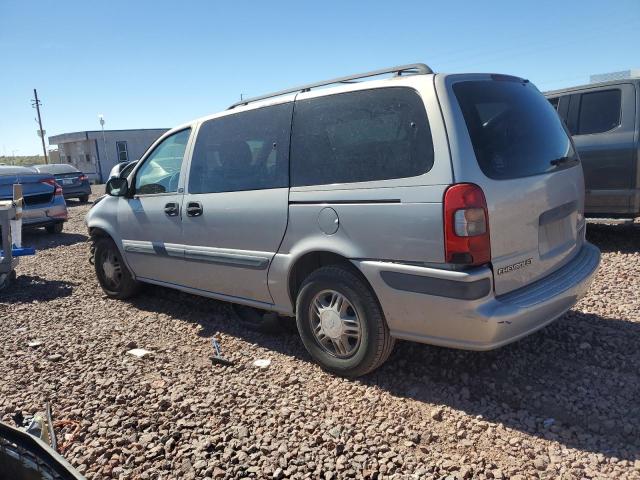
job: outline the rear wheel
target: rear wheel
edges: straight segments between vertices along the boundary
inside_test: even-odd
[[[78,198],[81,203],[87,203],[89,200],[89,195],[83,195],[79,197]]]
[[[348,269],[340,266],[327,266],[314,271],[303,283],[297,299],[297,327],[303,342],[310,355],[324,368],[339,375],[356,377],[371,372],[385,362],[393,348],[394,340],[391,336],[377,299],[367,284],[357,275]]]
[[[105,237],[95,240],[94,264],[97,277],[100,284],[104,292],[110,297],[120,299],[126,299],[136,294],[140,288],[140,284],[133,277],[126,266],[117,247],[111,238]]]
[[[47,233],[52,234],[58,234],[62,232],[63,230],[63,224],[61,221],[60,223],[56,223],[52,225],[49,225],[45,227]]]

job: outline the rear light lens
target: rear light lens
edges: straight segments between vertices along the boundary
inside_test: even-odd
[[[82,174],[83,175],[80,175],[79,179],[80,181],[84,181],[88,180],[88,177],[86,175]]]
[[[473,184],[457,184],[447,188],[444,197],[445,249],[445,258],[448,263],[471,265],[480,265],[489,262],[491,258],[490,240],[487,205],[485,197],[481,188]]]
[[[54,187],[54,195],[62,195],[62,187],[53,179],[45,179],[40,183],[44,183]]]

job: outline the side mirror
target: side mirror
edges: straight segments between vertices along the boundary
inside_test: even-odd
[[[105,189],[107,195],[118,197],[125,196],[128,192],[129,188],[128,186],[128,182],[126,178],[114,177],[116,178],[111,178],[107,181]]]

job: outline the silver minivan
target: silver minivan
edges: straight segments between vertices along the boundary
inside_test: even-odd
[[[412,64],[316,83],[236,103],[225,111],[174,128],[156,141],[127,177],[108,180],[107,197],[91,209],[86,220],[94,245],[94,262],[98,280],[108,296],[121,299],[133,295],[141,282],[164,286],[295,317],[300,337],[311,356],[323,367],[340,375],[357,376],[374,370],[388,358],[396,338],[474,351],[493,349],[522,338],[560,317],[587,291],[599,265],[600,251],[585,240],[583,171],[571,140],[553,107],[529,81],[513,76],[489,74],[436,74],[424,64]]]

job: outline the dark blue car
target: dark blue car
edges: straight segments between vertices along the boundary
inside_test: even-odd
[[[82,202],[87,202],[91,193],[91,187],[87,176],[71,164],[46,164],[44,165],[35,165],[31,167],[40,173],[45,173],[53,175],[56,181],[62,188],[63,194],[65,198],[77,198]]]

